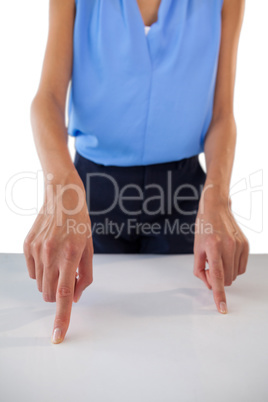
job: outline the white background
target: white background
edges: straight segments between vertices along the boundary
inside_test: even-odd
[[[17,173],[30,172],[31,176],[38,173],[42,189],[42,173],[34,144],[30,122],[30,104],[38,87],[48,32],[48,0],[30,0],[26,2],[14,0],[4,2],[1,7],[0,24],[1,63],[0,86],[1,117],[0,180],[1,191],[0,206],[1,215],[0,252],[22,252],[23,241],[36,217],[37,211],[33,214],[24,216],[12,211],[5,200],[5,186]],[[268,167],[267,146],[268,124],[267,117],[268,70],[267,47],[268,27],[267,22],[268,2],[264,0],[247,0],[242,30],[239,43],[235,92],[235,113],[238,135],[235,160],[231,184],[231,192],[234,214],[242,229],[249,240],[251,253],[268,253],[268,224],[267,208],[263,208],[267,203],[267,181]],[[13,200],[21,208],[36,208],[37,204],[36,180],[26,179],[14,185]],[[69,137],[70,153],[74,156],[74,139]],[[204,168],[204,153],[199,157]]]

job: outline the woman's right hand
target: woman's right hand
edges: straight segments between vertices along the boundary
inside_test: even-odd
[[[76,172],[72,178],[68,177],[68,182],[60,183],[51,182],[46,186],[44,203],[34,223],[24,241],[23,248],[30,278],[36,279],[38,289],[43,295],[43,299],[47,302],[56,302],[56,314],[52,339],[55,344],[63,340],[69,326],[72,305],[73,301],[77,302],[85,288],[93,282],[92,261],[94,252],[91,231],[91,223],[87,207],[84,187]],[[79,277],[77,278],[77,267]]]

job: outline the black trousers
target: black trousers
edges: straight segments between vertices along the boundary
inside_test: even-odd
[[[85,158],[76,151],[74,164],[85,186],[88,208],[91,221],[91,230],[93,241],[94,253],[141,253],[164,254],[193,254],[195,223],[198,206],[206,175],[199,162],[198,155],[173,162],[154,164],[143,166],[129,166],[125,167],[101,165]]]

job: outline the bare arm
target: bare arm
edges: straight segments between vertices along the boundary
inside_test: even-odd
[[[236,139],[236,125],[233,110],[233,105],[237,52],[240,34],[244,12],[245,0],[224,0],[222,11],[222,30],[218,69],[215,92],[213,115],[212,121],[205,140],[205,155],[207,171],[207,179],[206,184],[212,184],[216,192],[220,192],[223,198],[228,198],[232,170],[235,151]],[[212,192],[208,190],[207,195]]]
[[[73,30],[75,15],[75,0],[50,0],[49,15],[49,31],[39,86],[31,105],[31,121],[35,144],[45,177],[49,173],[53,174],[56,182],[64,182],[70,174],[79,182],[79,179],[71,158],[68,148],[68,138],[67,129],[65,125],[65,108],[67,91],[72,72],[73,42]]]
[[[245,0],[224,0],[222,11],[222,30],[220,50],[212,120],[205,139],[204,147],[207,171],[207,176],[197,215],[197,227],[201,222],[205,224],[209,223],[213,230],[209,235],[201,230],[195,236],[194,252],[195,256],[194,267],[194,274],[205,282],[208,288],[213,290],[213,295],[218,311],[223,313],[227,312],[224,286],[230,286],[238,275],[245,273],[249,251],[249,245],[245,236],[236,222],[230,209],[229,188],[235,152],[236,138],[236,125],[233,110],[233,102],[237,52],[239,39],[244,12]],[[205,270],[207,260],[210,268]]]
[[[45,196],[44,203],[33,225],[25,239],[23,247],[30,278],[36,279],[38,289],[42,294],[45,302],[56,302],[56,313],[52,341],[57,344],[64,339],[69,325],[73,300],[77,302],[85,288],[91,284],[93,280],[92,266],[93,248],[92,238],[90,234],[91,223],[87,207],[84,187],[70,156],[67,143],[68,134],[65,125],[65,110],[66,96],[72,70],[73,27],[74,23],[75,0],[50,0],[49,17],[49,32],[39,87],[31,106],[31,119],[35,142],[39,158],[43,169],[45,182]],[[75,229],[79,224],[89,229],[82,234]],[[53,180],[47,177],[48,173],[53,174]],[[72,221],[72,229],[69,228]],[[79,276],[77,277],[77,267]]]

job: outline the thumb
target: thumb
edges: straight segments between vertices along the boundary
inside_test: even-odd
[[[82,294],[86,287],[88,287],[93,281],[92,261],[93,253],[92,254],[90,245],[87,245],[84,250],[79,264],[78,267],[78,276],[75,283],[74,298],[74,302],[78,302]]]

